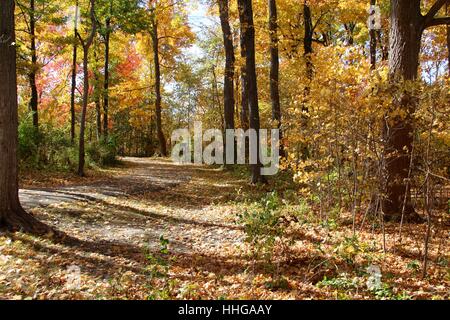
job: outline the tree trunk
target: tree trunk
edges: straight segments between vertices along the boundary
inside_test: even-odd
[[[71,92],[71,109],[70,107],[71,113],[71,139],[72,145],[75,141],[75,128],[76,124],[75,101],[75,96],[77,81],[76,82],[77,68],[77,36],[78,30],[77,32],[78,16],[78,0],[76,0],[75,12],[74,29],[74,42],[73,46],[72,67]]]
[[[247,53],[245,39],[244,34],[241,29],[240,36],[240,48],[241,56],[243,63],[241,67],[241,112],[240,116],[242,129],[248,130],[249,126],[249,111],[248,88],[248,81],[247,77],[246,62],[245,64]]]
[[[260,140],[260,133],[259,135],[260,125],[259,107],[258,96],[257,79],[256,68],[255,45],[255,32],[253,18],[252,0],[238,0],[241,31],[243,34],[246,51],[246,71],[248,83],[247,90],[248,88],[248,101],[250,112],[249,116],[250,124],[250,129],[256,130],[257,140],[257,164],[251,164],[252,183],[254,184],[266,181],[261,174],[261,170],[262,166],[260,160],[260,148],[259,144]]]
[[[100,79],[98,69],[94,70],[95,86],[94,95],[94,99],[96,111],[96,130],[97,136],[96,134],[97,141],[101,141],[100,140],[102,136],[102,129],[101,104],[101,100],[102,90],[100,84]],[[96,62],[96,66],[98,62],[98,58],[95,48],[94,50],[94,58]]]
[[[276,0],[269,0],[269,28],[271,44],[270,53],[271,58],[270,77],[270,87],[272,110],[272,120],[276,123],[277,127],[280,131],[280,138],[282,138],[282,133],[281,129],[282,125],[282,118],[280,98],[279,83],[279,72],[280,68],[279,57],[279,50],[278,27],[278,17]],[[284,151],[283,144],[280,144],[280,154],[282,157],[285,155]]]
[[[411,155],[413,140],[413,124],[412,115],[416,108],[418,100],[411,91],[403,88],[406,81],[415,81],[417,77],[422,34],[424,29],[423,20],[420,10],[420,0],[391,0],[391,22],[389,59],[390,77],[392,84],[402,90],[402,96],[393,102],[391,110],[386,116],[384,127],[386,190],[382,209],[387,220],[397,219],[404,214],[412,217],[415,213],[411,201],[409,186],[407,182],[411,160]],[[389,115],[399,110],[403,111],[405,116]],[[405,198],[406,199],[405,212],[403,210]]]
[[[84,170],[85,164],[85,138],[86,118],[89,96],[89,71],[88,67],[89,57],[89,50],[93,42],[96,33],[96,29],[95,4],[95,0],[90,0],[91,10],[90,8],[91,24],[91,32],[87,39],[84,41],[78,32],[78,36],[83,48],[83,72],[84,78],[82,111],[80,127],[79,148],[79,152],[78,175],[84,178],[85,174]]]
[[[219,6],[221,26],[223,34],[224,44],[226,59],[224,82],[224,111],[225,129],[235,129],[234,116],[235,97],[234,96],[234,69],[235,61],[233,41],[233,37],[230,26],[229,21],[229,5],[228,0],[219,0]]]
[[[78,175],[84,178],[85,174],[84,170],[85,164],[85,139],[86,117],[88,104],[89,94],[89,81],[88,62],[88,58],[89,48],[84,46],[83,49],[83,76],[84,76],[83,95],[82,110],[80,126],[79,149],[79,158]]]
[[[111,19],[108,17],[106,20],[105,51],[105,55],[104,78],[104,86],[103,109],[103,133],[106,140],[109,134],[109,67],[110,45]]]
[[[159,44],[158,25],[155,14],[153,11],[152,16],[152,28],[151,32],[153,47],[154,62],[155,82],[155,91],[156,99],[155,103],[156,125],[157,132],[160,148],[160,152],[162,157],[167,157],[167,148],[166,141],[162,127],[162,108],[161,85],[161,76],[159,54]]]
[[[447,42],[448,60],[448,68],[449,78],[450,76],[450,25],[447,25]],[[447,3],[446,8],[446,15],[449,15],[450,13],[449,5]]]
[[[354,44],[354,32],[356,25],[354,22],[351,22],[347,24],[344,24],[344,28],[345,28],[347,35],[347,45],[349,46],[353,46]]]
[[[18,192],[18,114],[17,91],[16,56],[14,11],[15,7],[15,0],[1,0],[0,5],[0,115],[0,228],[15,231],[20,230],[40,234],[49,231],[49,228],[37,220],[31,215],[25,212],[20,203]]]
[[[370,31],[370,58],[371,70],[375,70],[376,68],[377,58],[376,60],[377,48],[377,31],[373,28],[371,28]],[[376,0],[370,0],[370,4],[371,6],[375,6],[376,4]],[[370,14],[373,15],[373,12]]]
[[[39,126],[38,105],[38,93],[36,83],[37,62],[36,41],[36,36],[35,27],[36,23],[35,14],[35,0],[30,0],[30,27],[31,47],[30,45],[31,53],[31,66],[29,74],[29,80],[31,91],[31,96],[29,104],[32,113],[33,125],[37,130]]]
[[[313,45],[313,30],[312,15],[311,10],[309,6],[305,0],[304,5],[304,22],[305,26],[304,45],[304,55],[306,63],[306,73],[308,81],[312,81],[314,74],[314,66],[312,60],[313,48],[312,43]],[[309,95],[310,87],[309,89],[309,85],[306,89],[307,91],[307,95]]]

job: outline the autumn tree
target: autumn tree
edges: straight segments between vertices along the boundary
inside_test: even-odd
[[[75,0],[74,14],[74,18],[73,43],[72,63],[71,76],[71,94],[70,98],[71,130],[70,129],[71,142],[74,143],[75,141],[76,113],[75,108],[75,98],[77,82],[77,49],[78,43],[77,39],[78,29],[78,21],[79,5],[79,1]]]
[[[98,31],[103,41],[104,47],[103,87],[102,93],[103,111],[103,116],[102,133],[104,138],[108,138],[109,132],[110,106],[111,66],[111,36],[120,29],[127,34],[135,34],[143,30],[145,25],[143,11],[140,7],[140,0],[102,0],[97,2],[97,11],[99,16],[104,17],[104,21],[99,21]]]
[[[240,69],[241,95],[240,117],[241,127],[246,131],[249,127],[249,105],[248,90],[249,92],[248,85],[248,79],[246,63],[247,52],[246,45],[246,35],[241,28],[239,37],[240,49],[240,55],[243,62]]]
[[[369,33],[370,39],[370,60],[371,68],[372,70],[376,69],[377,57],[377,29],[376,31],[374,24],[370,29]],[[376,14],[374,7],[376,4],[376,0],[370,0],[371,10],[370,15],[373,16]]]
[[[256,131],[257,141],[256,145],[257,151],[257,164],[251,164],[251,173],[252,175],[251,182],[255,184],[261,182],[265,182],[265,180],[261,174],[261,169],[262,167],[259,156],[260,152],[260,137],[259,133],[260,127],[260,120],[258,94],[256,67],[255,36],[255,30],[253,18],[253,11],[252,0],[238,0],[240,24],[242,35],[243,33],[243,43],[246,54],[246,75],[248,83],[247,84],[247,93],[249,109],[249,127]]]
[[[385,167],[387,184],[386,189],[386,198],[383,204],[383,211],[387,219],[399,218],[402,214],[408,219],[413,219],[416,215],[411,201],[410,186],[408,182],[412,153],[414,125],[412,116],[416,109],[419,100],[409,84],[417,79],[422,36],[424,30],[430,27],[450,23],[450,17],[435,17],[449,0],[438,0],[434,2],[426,15],[421,15],[421,0],[391,0],[391,18],[389,64],[389,74],[391,83],[400,89],[401,94],[394,99],[391,112],[387,114],[384,124],[385,158],[386,165]]]
[[[39,113],[38,109],[39,103],[39,95],[37,83],[38,79],[38,74],[42,65],[38,61],[38,36],[37,27],[38,23],[46,24],[54,18],[54,13],[58,11],[59,6],[52,1],[34,0],[25,0],[23,1],[16,1],[23,23],[24,28],[19,28],[20,31],[27,35],[24,37],[20,37],[19,42],[20,43],[26,39],[27,43],[24,51],[19,53],[19,58],[22,59],[27,71],[27,78],[30,92],[29,93],[29,97],[28,106],[31,113],[33,126],[37,129],[39,128]]]
[[[233,38],[229,20],[229,4],[228,0],[219,0],[219,9],[222,33],[223,33],[223,39],[226,59],[224,81],[224,111],[225,129],[235,129],[234,117],[235,105],[234,88],[235,60]]]
[[[282,117],[280,97],[280,86],[279,82],[280,76],[279,45],[278,28],[278,19],[277,4],[276,0],[269,0],[269,22],[270,44],[270,59],[271,63],[270,72],[270,89],[272,109],[272,119],[276,124],[278,129],[280,129],[280,135],[282,139],[282,134],[281,130],[282,126]],[[280,155],[284,157],[284,149],[282,144],[280,144]]]
[[[447,24],[447,36],[446,38],[447,42],[447,46],[448,60],[447,58],[448,66],[448,72],[450,77],[450,24]],[[449,15],[450,13],[450,4],[447,4],[446,9],[446,14]]]
[[[35,12],[36,8],[35,4],[35,0],[30,0],[29,15],[29,26],[30,38],[31,64],[30,71],[28,76],[31,90],[31,96],[29,104],[33,115],[33,125],[37,128],[39,127],[38,104],[38,93],[36,83],[37,58],[36,39],[36,21]]]
[[[84,39],[78,31],[77,35],[83,49],[83,72],[84,78],[82,112],[80,126],[79,149],[79,154],[78,173],[81,177],[85,175],[84,169],[85,165],[85,139],[86,117],[89,100],[89,51],[92,44],[93,43],[97,28],[97,24],[95,14],[95,0],[90,0],[90,19],[91,23],[89,35]]]
[[[0,115],[0,228],[4,228],[12,230],[21,230],[29,232],[43,233],[47,231],[47,227],[41,223],[23,209],[19,200],[18,187],[18,159],[17,155],[18,147],[18,120],[17,87],[16,60],[16,45],[14,12],[15,4],[15,0],[4,0],[0,2]]]
[[[160,36],[158,32],[159,24],[158,26],[157,7],[158,2],[155,0],[154,5],[150,9],[151,36],[153,53],[154,70],[155,84],[155,103],[156,125],[157,134],[159,142],[160,152],[161,156],[166,157],[168,153],[167,150],[167,143],[162,126],[162,107],[161,84],[161,75],[160,56],[159,51],[160,49],[159,44]]]
[[[113,14],[113,1],[109,0],[109,3],[107,7],[107,12],[105,22],[105,26],[103,34],[105,46],[104,57],[104,74],[103,111],[103,133],[105,138],[107,138],[109,133],[109,100],[110,72],[109,68],[110,60],[110,39],[112,30],[111,25],[111,21]]]

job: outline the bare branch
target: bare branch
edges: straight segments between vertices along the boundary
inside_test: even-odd
[[[446,25],[450,25],[450,17],[438,17],[440,18],[435,18],[429,21],[425,26],[425,28],[434,27],[432,26]]]
[[[450,4],[450,0],[437,0],[426,15],[425,18],[425,26],[426,26],[431,22],[442,7],[446,4]]]

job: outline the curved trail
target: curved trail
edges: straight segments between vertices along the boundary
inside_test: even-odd
[[[176,165],[166,160],[152,159],[124,158],[125,167],[117,176],[86,184],[45,189],[25,189],[20,191],[20,196],[23,206],[34,213],[42,220],[58,229],[83,240],[109,242],[112,246],[132,245],[142,249],[147,248],[158,249],[161,234],[170,240],[173,252],[194,253],[202,253],[241,241],[242,235],[234,223],[234,215],[221,204],[239,185],[239,181],[229,182],[220,171],[192,165]]]

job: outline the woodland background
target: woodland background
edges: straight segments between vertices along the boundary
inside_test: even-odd
[[[142,0],[10,0],[2,2],[1,80],[1,126],[0,224],[5,232],[0,235],[0,266],[6,274],[0,277],[0,296],[11,298],[249,298],[386,298],[448,298],[449,278],[449,225],[450,106],[449,95],[450,55],[450,2],[445,0],[309,0],[305,1],[267,0],[210,1]],[[149,236],[158,248],[148,249],[142,240],[131,238],[139,254],[116,239],[108,239],[110,248],[126,254],[98,257],[119,268],[86,275],[85,290],[63,290],[63,269],[69,264],[63,250],[86,250],[88,239],[106,237],[101,229],[89,230],[91,221],[112,219],[131,209],[117,208],[118,201],[143,211],[162,210],[162,224],[168,226],[181,213],[185,223],[205,214],[210,224],[221,222],[242,234],[230,233],[231,247],[220,253],[220,236],[196,259],[196,263],[175,263],[172,256],[184,255],[176,250],[179,233],[196,233],[198,226]],[[260,164],[246,167],[229,165],[219,168],[185,167],[182,172],[163,159],[171,154],[171,131],[181,128],[193,128],[194,121],[201,121],[204,128],[279,128],[282,133],[280,175],[266,179],[259,174]],[[72,194],[92,197],[89,187],[99,194],[119,185],[126,198],[108,193],[109,205],[94,196],[86,207],[80,206],[81,198],[48,206],[29,206],[30,199],[20,195],[29,213],[19,204],[19,175],[21,189],[42,192],[51,188],[50,197],[70,186]],[[41,263],[32,266],[43,272],[30,281],[31,267],[24,271],[21,288],[9,275],[18,259],[47,259],[50,252],[57,258],[47,279]],[[368,266],[380,264],[387,279],[384,286],[367,290]],[[374,4],[380,9],[380,30],[368,27],[368,16],[375,17]],[[126,280],[116,259],[133,260]],[[198,233],[183,240],[204,247]],[[207,256],[229,254],[212,267]],[[74,226],[68,219],[82,219],[87,227]],[[80,258],[70,261],[91,268],[90,263]],[[3,35],[16,35],[12,45]],[[11,31],[10,25],[11,11],[16,25]],[[138,279],[145,279],[146,288],[137,285]],[[151,189],[150,184],[161,185],[162,191]],[[45,289],[36,294],[39,281]],[[174,183],[184,174],[188,180]],[[20,175],[10,168],[20,167]],[[129,190],[134,183],[139,192]]]

